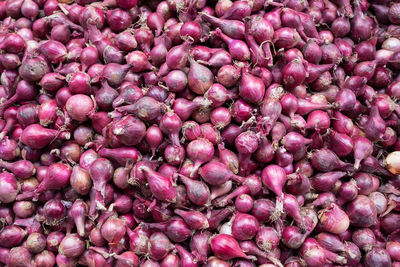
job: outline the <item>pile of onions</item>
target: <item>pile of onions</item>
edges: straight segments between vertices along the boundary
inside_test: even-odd
[[[12,267],[27,266],[191,266],[277,266],[281,267],[318,266],[400,266],[400,30],[400,4],[386,0],[215,0],[105,0],[8,0],[0,2],[0,265]]]

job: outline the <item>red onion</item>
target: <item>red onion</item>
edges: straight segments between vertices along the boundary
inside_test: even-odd
[[[115,138],[121,143],[127,146],[131,146],[137,144],[144,138],[145,134],[146,127],[142,121],[131,115],[122,117],[120,120],[117,120],[112,123],[110,135]]]
[[[61,163],[55,163],[50,166],[44,179],[38,186],[35,190],[36,193],[41,193],[49,189],[60,189],[67,185],[68,185],[71,173],[71,169],[68,165]]]
[[[332,131],[329,137],[329,148],[339,156],[346,156],[350,154],[352,152],[353,148],[353,140],[347,135],[343,133],[339,133],[335,131]]]
[[[283,27],[278,29],[274,27],[275,31],[273,37],[273,41],[277,47],[287,49],[294,47],[301,41],[301,38],[298,32],[294,29],[286,27]]]
[[[308,2],[293,0],[272,2],[218,0],[213,7],[205,1],[166,0],[137,4],[137,0],[108,0],[98,4],[91,0],[64,1],[48,0],[10,0],[0,2],[0,50],[0,165],[4,191],[1,195],[0,263],[10,266],[179,266],[304,266],[346,265],[351,266],[398,265],[399,191],[399,136],[400,109],[395,101],[399,96],[400,26],[396,14],[399,4],[387,1],[312,0]],[[84,246],[88,237],[93,247]]]
[[[210,241],[211,249],[215,255],[219,258],[223,260],[228,260],[239,257],[241,258],[252,259],[252,257],[250,256],[246,256],[246,254],[244,254],[236,240],[232,237],[228,235],[224,234],[220,234],[211,238]]]
[[[242,76],[241,81],[239,87],[239,93],[242,98],[247,101],[251,103],[257,103],[261,102],[264,96],[265,90],[265,86],[261,79],[258,78],[246,72],[242,72]]]
[[[202,177],[204,181],[211,185],[219,185],[224,183],[230,179],[241,181],[242,181],[242,178],[236,175],[227,167],[223,163],[217,162],[209,162],[199,169],[199,173],[201,177]]]
[[[370,266],[383,265],[391,265],[391,260],[390,256],[386,250],[385,249],[376,247],[377,248],[372,248],[365,256],[365,266]]]
[[[191,45],[192,41],[188,38],[183,44],[173,47],[168,53],[166,57],[166,62],[169,68],[172,69],[182,69],[186,64],[188,59],[189,49]]]
[[[220,84],[224,86],[229,87],[233,86],[238,80],[240,76],[240,69],[237,68],[231,65],[223,65],[219,70],[217,75],[217,79]]]
[[[159,263],[150,259],[146,261],[142,264],[142,266],[149,267],[156,267],[160,266]]]
[[[26,235],[26,231],[19,227],[10,225],[11,226],[8,226],[4,227],[0,233],[0,242],[3,248],[4,247],[15,247],[19,245],[22,242]]]
[[[34,204],[32,202],[28,201],[17,201],[19,202],[15,202],[13,206],[13,211],[15,214],[17,216],[21,218],[26,218],[32,216],[34,213],[36,208]]]
[[[191,232],[188,226],[183,220],[178,217],[174,217],[169,220],[170,221],[159,223],[151,223],[147,226],[151,229],[156,229],[160,231],[164,231],[166,234],[172,241],[177,242],[181,242],[187,239],[191,234]]]
[[[216,229],[219,224],[225,219],[232,214],[233,211],[229,208],[223,208],[225,209],[221,209],[212,211],[207,215],[209,223],[209,229],[211,230]]]
[[[223,107],[220,107],[213,110],[210,115],[210,119],[213,125],[218,129],[222,129],[226,127],[230,123],[231,119],[231,114],[229,110],[227,108]]]
[[[41,252],[45,249],[46,245],[46,239],[44,235],[39,233],[32,233],[27,237],[26,244],[26,248],[32,253],[36,254]]]
[[[317,150],[313,153],[311,158],[312,164],[315,168],[321,171],[331,171],[337,169],[352,169],[351,165],[342,161],[331,151],[327,149],[319,149],[321,150]]]
[[[235,208],[240,212],[245,213],[251,211],[251,210],[253,207],[253,205],[254,201],[252,197],[246,194],[240,194],[235,200]]]
[[[243,213],[238,213],[234,215],[234,219],[232,223],[232,235],[238,240],[249,240],[253,238],[257,232],[259,227],[259,224],[255,217],[251,215]]]
[[[108,241],[112,251],[116,250],[116,246],[121,239],[122,239],[125,234],[126,231],[125,226],[126,228],[124,221],[118,218],[109,218],[101,227],[101,233],[104,239]]]
[[[375,204],[377,211],[378,214],[382,214],[387,209],[388,201],[384,195],[385,194],[383,194],[379,192],[374,192],[370,194],[369,197],[374,204]]]
[[[135,148],[122,147],[120,148],[116,148],[112,149],[108,148],[103,148],[98,151],[98,153],[100,157],[104,157],[119,163],[119,164],[123,166],[127,164],[129,162],[132,164],[136,163],[136,162],[140,157],[139,151]]]
[[[190,90],[197,94],[203,94],[209,89],[213,82],[213,76],[211,72],[208,68],[203,66],[197,62],[193,59],[189,57],[190,67],[190,69],[188,75],[188,83]]]
[[[374,106],[373,106],[370,111],[370,115],[367,121],[363,126],[367,136],[373,140],[377,140],[381,138],[382,138],[383,134],[384,134],[385,128],[383,120],[379,114],[378,107]]]
[[[358,136],[354,138],[353,137],[354,149],[354,155],[355,161],[354,168],[357,169],[359,168],[360,164],[361,161],[372,154],[373,150],[373,146],[370,140],[364,137]]]
[[[130,266],[136,267],[139,266],[139,259],[137,255],[132,252],[128,251],[125,252],[119,255],[115,255],[114,258],[116,259],[115,266],[119,267]]]
[[[349,216],[351,224],[363,227],[368,227],[374,224],[377,213],[376,208],[372,201],[367,197],[362,195],[358,195],[357,198],[352,201],[348,204],[346,208],[346,212]]]
[[[63,239],[60,244],[58,250],[60,254],[64,256],[70,258],[68,257],[74,258],[80,256],[83,252],[85,248],[85,243],[80,238],[77,234],[67,234]]]
[[[35,168],[32,163],[26,160],[22,160],[11,163],[0,160],[0,166],[10,171],[19,178],[24,179],[26,179],[32,176],[36,172]]]
[[[278,234],[274,228],[265,226],[261,226],[263,227],[260,227],[255,238],[255,241],[258,247],[264,251],[271,251],[277,247],[279,243],[279,239],[280,239]]]
[[[188,199],[193,203],[197,205],[202,206],[209,203],[210,201],[210,191],[208,187],[204,182],[200,181],[192,180],[184,175],[178,174],[179,177],[182,182],[186,186]]]
[[[183,247],[179,245],[176,245],[175,248],[176,248],[179,255],[181,259],[181,262],[182,266],[198,266],[197,261],[194,256]]]
[[[4,203],[10,203],[14,201],[15,200],[18,193],[18,185],[16,180],[13,174],[6,172],[4,172],[0,174],[0,179],[1,185],[2,191],[3,189],[0,199],[0,201]]]
[[[347,215],[340,207],[333,203],[331,203],[328,207],[321,212],[320,217],[319,216],[322,226],[323,224],[324,229],[331,233],[338,234],[342,233],[347,230],[349,226],[350,220],[349,222],[349,218]]]
[[[196,140],[196,139],[200,137],[201,133],[201,130],[199,125],[194,121],[187,121],[183,124],[182,129],[182,130],[184,138],[190,141]],[[149,131],[148,129],[147,133]]]
[[[43,213],[46,224],[51,225],[59,225],[65,219],[66,211],[65,207],[61,201],[56,199],[51,199],[47,201],[43,207]]]
[[[240,21],[234,20],[229,20],[217,18],[206,13],[201,13],[201,18],[212,25],[216,27],[218,27],[227,35],[232,38],[237,39],[241,39],[244,37],[244,33],[245,29],[244,25],[245,24]]]
[[[190,228],[195,229],[207,229],[209,225],[206,216],[200,212],[194,211],[187,211],[176,209],[175,208],[174,212],[183,218]]]
[[[320,173],[311,178],[311,182],[312,186],[316,189],[322,191],[330,191],[335,184],[338,180],[339,179],[346,175],[346,173],[344,172],[338,171],[336,172],[330,172]]]
[[[130,240],[129,244],[130,244],[131,251],[135,252],[136,254],[141,255],[147,253],[148,249],[147,247],[148,243],[148,239],[150,235],[148,232],[140,228],[137,228],[133,230],[127,228],[127,232]]]
[[[24,247],[15,247],[10,250],[10,251],[7,258],[7,265],[15,267],[20,266],[32,266],[31,262],[32,258],[32,256],[28,249]]]
[[[331,26],[333,34],[337,37],[343,37],[347,35],[350,32],[351,28],[348,18],[344,17],[338,17],[333,21]]]
[[[242,174],[246,175],[248,172],[248,166],[251,154],[252,154],[257,150],[258,146],[258,141],[257,137],[255,133],[250,131],[246,131],[248,132],[241,133],[235,140],[235,146],[238,151],[239,155],[240,167],[240,174]]]
[[[338,199],[337,203],[340,205],[341,205],[346,202],[350,201],[356,198],[358,194],[358,189],[356,185],[353,181],[352,181],[341,184],[338,190],[337,195]]]
[[[263,184],[269,189],[274,192],[279,200],[279,201],[276,202],[278,203],[282,200],[283,196],[283,192],[282,190],[284,185],[286,181],[286,174],[283,169],[279,166],[275,165],[269,165],[263,169],[261,176]]]
[[[182,127],[182,122],[180,118],[174,113],[172,112],[168,112],[161,118],[159,126],[162,132],[170,137],[171,142],[175,145],[180,146],[179,139],[179,133]]]
[[[303,136],[295,132],[290,132],[284,136],[281,142],[288,151],[294,152],[298,150],[308,144],[311,143],[311,140],[303,137]]]
[[[248,60],[250,57],[250,52],[247,45],[243,41],[239,40],[233,39],[223,33],[222,32],[218,27],[214,33],[222,39],[228,46],[229,51],[233,59],[239,60],[242,61]]]
[[[210,246],[208,242],[209,238],[211,237],[211,233],[207,231],[202,231],[204,232],[199,232],[194,235],[190,243],[190,248],[191,250],[193,255],[195,256],[198,261],[205,262],[207,259],[207,254],[209,254],[210,250]]]
[[[77,199],[72,206],[69,211],[69,212],[71,216],[74,220],[77,230],[77,231],[80,236],[84,236],[85,234],[84,223],[85,225],[85,216],[87,215],[88,209],[86,203],[79,199]]]
[[[150,189],[156,198],[157,198],[162,201],[172,202],[172,203],[176,201],[176,191],[171,182],[168,178],[163,176],[156,172],[150,169],[149,167],[143,166],[144,167],[139,167],[139,170],[143,171],[146,178],[149,184]]]
[[[147,143],[148,143],[152,151],[152,155],[154,156],[157,148],[162,142],[163,136],[161,131],[158,126],[154,126],[156,125],[152,126],[151,126],[147,129],[145,138]]]
[[[282,70],[283,81],[284,85],[290,89],[295,87],[301,84],[305,79],[306,75],[306,71],[303,65],[297,60],[293,60],[285,66]]]
[[[202,164],[210,160],[212,155],[214,154],[214,148],[212,144],[206,139],[198,139],[190,142],[187,147],[187,152],[188,156],[194,163],[194,168],[191,175],[192,176]]]
[[[308,266],[317,266],[322,263],[329,259],[330,260],[342,264],[346,262],[346,259],[340,256],[325,249],[317,243],[314,239],[308,238],[305,242],[301,248],[300,253],[304,256],[305,256],[304,260]]]
[[[34,260],[35,264],[38,266],[49,267],[54,265],[56,261],[55,256],[51,251],[50,251],[45,250],[40,253],[35,255]]]

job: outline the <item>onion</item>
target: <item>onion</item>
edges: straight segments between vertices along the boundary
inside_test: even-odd
[[[329,232],[336,234],[340,234],[347,230],[349,226],[350,223],[349,218],[345,212],[338,206],[336,204],[332,203],[324,211],[320,213],[320,217],[319,218],[324,229],[328,231]]]
[[[169,179],[150,169],[149,167],[143,166],[144,167],[139,167],[139,170],[142,170],[149,184],[150,189],[155,196],[160,200],[165,201],[172,202],[172,203],[176,201],[176,191],[171,182]]]
[[[17,226],[5,226],[0,233],[0,242],[3,247],[10,247],[10,248],[18,246],[22,241],[25,237],[27,233],[21,228]]]
[[[19,202],[15,202],[13,206],[13,211],[15,214],[17,216],[21,218],[26,218],[32,216],[34,213],[36,208],[34,204],[32,202],[28,201],[17,201]]]
[[[395,151],[386,156],[385,162],[386,160],[386,167],[392,174],[396,175],[400,174],[400,170],[398,161],[399,161],[400,154],[399,151]]]
[[[372,248],[365,256],[365,262],[366,266],[386,265],[390,265],[391,263],[390,255],[388,253],[385,249],[381,248]]]
[[[351,224],[363,227],[368,227],[374,224],[377,213],[376,208],[372,201],[367,197],[362,195],[358,195],[356,199],[349,203],[347,207],[346,208],[346,212],[349,216]]]
[[[314,152],[311,159],[312,163],[313,166],[317,169],[321,171],[330,171],[336,169],[348,169],[353,167],[348,164],[349,163],[345,163],[338,158],[333,152],[327,149],[321,149]]]
[[[23,79],[29,81],[29,82],[33,82],[41,80],[44,75],[49,71],[49,67],[47,63],[44,59],[43,57],[39,56],[38,57],[29,59],[22,61],[21,66],[19,69],[19,73]]]
[[[36,255],[35,254],[34,261],[37,266],[52,266],[56,263],[55,255],[50,251],[45,250],[40,253]]]
[[[35,254],[42,252],[45,249],[46,245],[46,239],[44,235],[39,233],[32,233],[27,237],[26,244],[27,249],[32,253],[36,253]]]
[[[1,186],[3,193],[1,194],[0,201],[4,203],[10,203],[14,201],[15,200],[18,193],[18,185],[14,175],[10,173],[6,172],[4,172],[0,174],[0,178]]]
[[[238,211],[243,213],[251,211],[251,210],[253,207],[253,205],[254,201],[252,197],[246,194],[240,194],[235,200],[235,207]]]
[[[188,199],[193,203],[200,206],[203,205],[208,204],[210,200],[210,191],[206,184],[204,182],[200,181],[196,181],[192,180],[185,176],[180,174],[177,175],[181,178],[180,179],[184,184],[186,186]]]
[[[303,65],[297,60],[293,60],[285,66],[282,70],[283,81],[284,85],[290,89],[295,87],[299,85],[304,82],[306,75],[306,71]]]
[[[77,230],[77,231],[80,236],[84,236],[85,234],[85,227],[84,229],[85,221],[85,216],[86,216],[88,212],[88,208],[86,204],[86,203],[79,199],[77,199],[71,207],[69,211],[69,212],[71,216],[74,220]]]
[[[167,0],[163,1],[111,0],[96,2],[92,0],[9,0],[0,2],[0,183],[0,263],[9,266],[256,266],[399,266],[400,172],[398,167],[400,108],[397,100],[400,96],[400,20],[397,15],[400,4],[384,0],[367,1],[331,0],[244,1],[218,0],[212,6],[205,1]]]
[[[68,257],[74,258],[79,256],[83,253],[85,244],[80,238],[77,234],[69,234],[64,237],[59,246],[58,250],[60,254],[64,256],[70,258]]]
[[[255,217],[251,215],[242,213],[237,213],[232,223],[232,235],[238,240],[250,240],[254,237],[258,230],[259,226],[259,224]]]
[[[101,233],[104,239],[108,241],[110,246],[111,246],[111,250],[115,250],[118,243],[123,237],[124,236],[126,231],[125,226],[125,224],[121,219],[117,218],[109,218],[101,227]]]
[[[115,255],[114,258],[117,260],[115,264],[119,267],[128,266],[139,266],[139,259],[137,255],[132,252],[128,251],[125,252],[119,255]]]
[[[32,256],[28,249],[24,247],[15,247],[10,250],[10,251],[7,258],[7,265],[10,266],[32,266],[31,264]]]
[[[246,256],[246,254],[244,254],[236,240],[232,237],[228,235],[224,234],[220,234],[211,238],[210,241],[211,249],[215,255],[219,258],[223,260],[228,260],[239,257],[241,258],[252,259],[252,257],[250,256]]]

